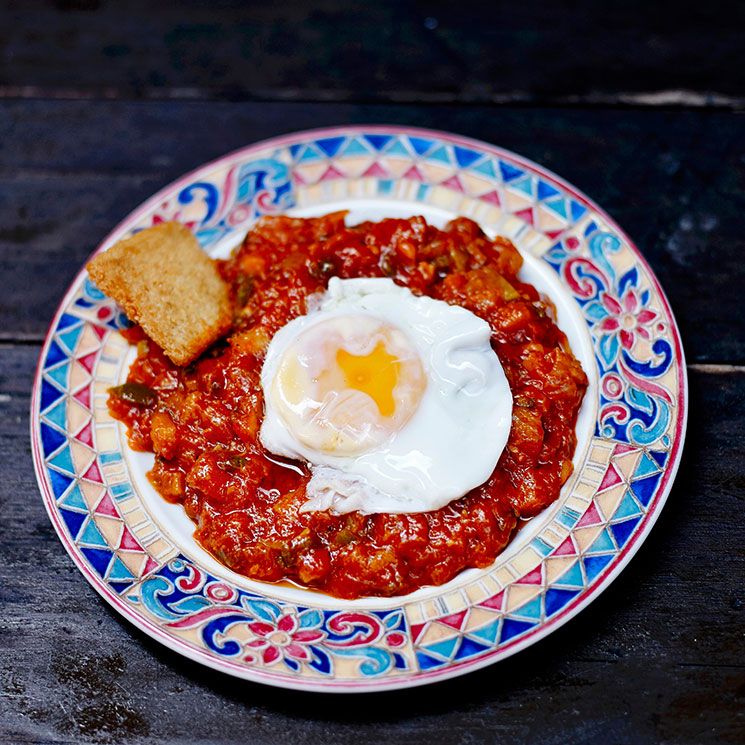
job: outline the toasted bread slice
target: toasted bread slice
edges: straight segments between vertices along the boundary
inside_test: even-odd
[[[98,287],[121,305],[130,319],[141,325],[143,329],[165,352],[172,361],[180,366],[188,364],[227,331],[231,324],[231,310],[228,287],[219,275],[215,263],[204,253],[195,237],[187,227],[171,222],[152,227],[120,241],[103,253],[96,256],[87,266],[89,274]]]

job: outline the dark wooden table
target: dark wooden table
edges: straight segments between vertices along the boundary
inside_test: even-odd
[[[164,4],[61,0],[3,4],[0,13],[0,453],[5,472],[0,488],[0,741],[17,743],[329,743],[674,743],[745,742],[745,538],[743,424],[745,389],[745,117],[743,14],[738,4],[706,3],[693,9],[644,3],[489,4],[319,2],[252,5],[237,2]],[[261,138],[307,127],[356,122],[393,122],[453,130],[513,149],[555,170],[601,203],[637,241],[664,285],[680,324],[688,360],[690,416],[683,464],[663,515],[637,556],[610,589],[568,625],[516,657],[458,680],[418,690],[347,698],[286,692],[241,682],[189,662],[147,638],[110,610],[71,564],[48,521],[34,480],[28,433],[28,410],[33,371],[47,324],[68,283],[91,250],[139,202],[180,174],[218,155]]]

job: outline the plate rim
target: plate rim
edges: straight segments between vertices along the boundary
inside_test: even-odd
[[[403,125],[378,124],[341,125],[300,130],[260,140],[198,165],[167,184],[128,213],[98,244],[72,279],[49,324],[40,351],[35,371],[30,403],[29,427],[35,475],[45,509],[61,543],[87,581],[109,605],[141,631],[165,646],[191,660],[238,678],[286,689],[313,692],[358,693],[412,688],[454,678],[499,662],[540,641],[572,619],[607,589],[629,563],[651,532],[667,501],[680,465],[686,436],[689,408],[689,387],[685,353],[678,324],[669,301],[656,275],[637,245],[610,215],[591,198],[548,168],[510,150],[478,139],[441,130]],[[39,446],[40,417],[39,408],[43,363],[59,319],[85,273],[88,261],[109,246],[114,236],[182,185],[188,183],[198,174],[254,152],[284,145],[303,138],[324,136],[361,135],[366,133],[433,137],[449,144],[473,147],[498,157],[503,156],[560,185],[569,195],[607,221],[632,251],[636,261],[644,268],[670,320],[670,331],[678,367],[678,415],[669,460],[661,478],[661,483],[647,514],[647,520],[620,550],[609,569],[561,611],[525,635],[480,658],[452,663],[446,667],[410,676],[363,680],[304,679],[254,667],[240,666],[230,660],[218,658],[167,633],[121,600],[83,560],[76,547],[68,538],[59,516],[51,507],[55,501],[43,476],[43,455]]]

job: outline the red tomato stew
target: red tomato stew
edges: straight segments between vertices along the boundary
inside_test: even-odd
[[[125,333],[139,349],[125,385],[112,389],[108,403],[113,416],[127,425],[131,447],[156,454],[149,480],[165,499],[181,504],[196,526],[195,539],[226,566],[251,578],[267,581],[289,580],[343,598],[395,595],[446,582],[468,567],[487,567],[506,546],[519,520],[533,516],[557,499],[562,485],[572,473],[576,418],[588,382],[554,319],[554,306],[533,287],[516,278],[523,260],[511,242],[501,237],[490,241],[473,221],[459,217],[439,231],[420,218],[390,219],[346,228],[342,212],[315,219],[262,218],[232,257],[219,265],[232,290],[235,323],[230,336],[186,368],[178,368],[136,327]],[[514,399],[510,440],[490,478],[482,485],[440,510],[417,514],[335,515],[324,512],[300,512],[310,474],[305,464],[286,462],[266,451],[257,438],[264,413],[260,375],[265,349],[276,330],[306,311],[306,296],[324,289],[330,277],[389,277],[412,291],[465,307],[491,325],[493,347],[504,368]]]

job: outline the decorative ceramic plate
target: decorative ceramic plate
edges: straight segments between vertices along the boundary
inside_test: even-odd
[[[578,419],[575,470],[556,502],[524,526],[491,568],[465,571],[444,586],[423,588],[407,596],[343,601],[318,593],[252,581],[223,567],[193,541],[193,525],[180,506],[165,503],[144,477],[154,456],[129,450],[123,427],[106,412],[107,388],[124,380],[133,352],[117,331],[127,322],[118,308],[95,288],[83,270],[73,282],[52,323],[42,351],[32,399],[32,443],[37,476],[48,513],[66,549],[87,579],[115,609],[149,635],[188,657],[239,677],[290,688],[345,692],[408,687],[455,676],[500,660],[546,636],[590,603],[615,578],[644,540],[662,509],[677,468],[684,437],[687,402],[685,366],[678,330],[661,287],[636,247],[607,214],[572,186],[530,161],[491,145],[440,132],[394,127],[346,127],[293,134],[253,145],[205,166],[165,188],[133,212],[103,243],[99,251],[134,231],[164,220],[179,220],[194,230],[206,252],[223,256],[236,246],[257,216],[284,212],[305,217],[350,208],[352,220],[421,214],[438,227],[456,214],[473,218],[489,233],[510,236],[525,257],[524,277],[555,300],[559,323],[591,381]]]

